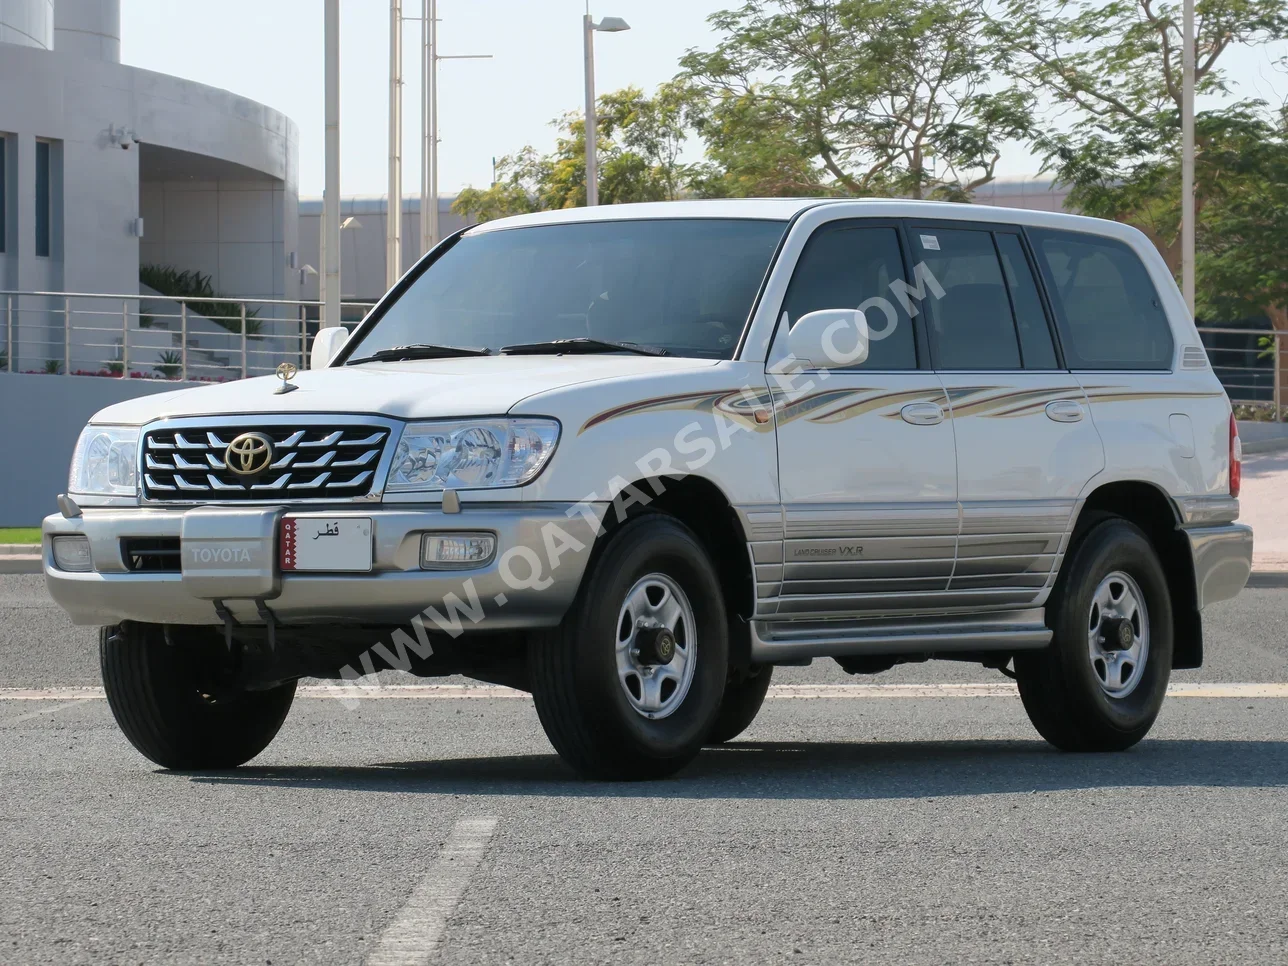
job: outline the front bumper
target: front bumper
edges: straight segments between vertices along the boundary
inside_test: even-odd
[[[1253,554],[1253,530],[1239,523],[1219,526],[1194,527],[1184,530],[1190,544],[1196,580],[1197,604],[1200,610],[1209,604],[1233,598],[1243,589],[1251,573]]]
[[[130,572],[122,551],[122,538],[182,536],[185,514],[207,508],[86,508],[80,517],[49,516],[44,520],[42,549],[47,586],[52,597],[78,625],[106,625],[124,621],[192,625],[223,623],[216,601],[239,623],[300,625],[324,623],[404,624],[429,606],[468,627],[475,623],[490,631],[557,625],[576,594],[595,540],[597,523],[568,504],[466,504],[460,513],[446,514],[438,506],[395,508],[377,505],[356,508],[350,505],[326,513],[336,517],[362,517],[372,519],[373,568],[370,573],[281,573],[277,566],[276,525],[260,537],[266,544],[258,591],[249,591],[245,573],[227,581],[227,597],[210,575],[175,572]],[[476,569],[445,571],[420,570],[421,535],[428,532],[492,532],[498,545],[493,561]],[[53,561],[51,536],[78,533],[88,538],[94,571],[82,573],[62,571]],[[263,507],[246,508],[247,533],[262,527]],[[229,530],[238,530],[238,510],[229,510]]]

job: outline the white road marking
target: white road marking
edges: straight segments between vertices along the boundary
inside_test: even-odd
[[[382,933],[377,947],[366,959],[367,966],[415,966],[429,963],[441,939],[444,930],[495,830],[497,819],[493,817],[460,819],[453,828],[434,865],[413,892],[395,919]]]
[[[767,696],[771,699],[968,698],[1001,698],[1018,696],[1016,685],[1006,682],[981,683],[772,685]],[[376,700],[460,700],[531,699],[526,692],[494,685],[462,685],[458,684],[357,686],[320,684],[301,686],[296,693],[299,698],[314,700],[346,696]],[[1288,683],[1267,683],[1175,683],[1169,686],[1168,696],[1173,698],[1288,699]],[[60,701],[78,704],[105,698],[102,688],[82,687],[78,688],[0,688],[0,701]]]
[[[37,709],[3,721],[3,726],[15,725],[44,715],[48,715],[87,703],[92,698],[80,698],[80,699]]]

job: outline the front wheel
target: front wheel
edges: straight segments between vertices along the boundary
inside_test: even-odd
[[[202,629],[173,629],[170,644],[158,626],[131,624],[101,629],[100,662],[106,696],[115,719],[129,741],[143,755],[164,768],[179,770],[207,770],[235,768],[258,755],[276,736],[294,700],[294,681],[264,690],[246,691],[221,684],[219,669],[221,643]]]
[[[573,606],[558,629],[534,635],[529,652],[534,704],[555,751],[585,777],[615,780],[653,779],[675,773],[698,754],[719,708],[726,681],[728,646],[726,616],[718,578],[704,549],[689,529],[671,516],[653,513],[632,519],[612,533],[589,571]]]
[[[1114,518],[1095,525],[1082,539],[1054,591],[1049,609],[1054,640],[1046,650],[1017,654],[1015,667],[1021,698],[1032,723],[1047,741],[1064,751],[1117,751],[1133,746],[1148,733],[1162,706],[1170,674],[1173,648],[1172,608],[1167,580],[1156,552],[1142,531],[1126,520]]]
[[[719,711],[706,744],[711,745],[723,744],[737,737],[750,726],[757,715],[764,701],[772,679],[773,665],[754,665],[748,668],[731,668]]]

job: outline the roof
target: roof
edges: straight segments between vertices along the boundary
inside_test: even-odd
[[[939,220],[962,220],[1007,223],[1085,231],[1121,237],[1136,234],[1135,230],[1115,222],[1058,212],[945,202],[876,198],[774,198],[770,199],[737,199],[691,200],[559,209],[498,219],[470,228],[470,234],[532,226],[609,221],[687,218],[758,219],[788,221],[801,212],[815,207],[847,205],[860,210],[855,213],[870,217],[909,217]]]

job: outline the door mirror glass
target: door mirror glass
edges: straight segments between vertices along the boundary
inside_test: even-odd
[[[857,309],[825,309],[807,313],[799,318],[791,328],[788,335],[788,351],[806,367],[823,369],[848,368],[861,365],[869,355],[869,331],[864,313]]]
[[[342,326],[335,326],[320,329],[313,342],[310,359],[310,369],[319,369],[327,367],[338,354],[349,338],[349,331]]]

